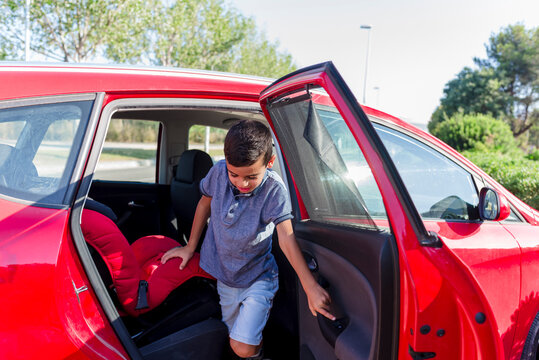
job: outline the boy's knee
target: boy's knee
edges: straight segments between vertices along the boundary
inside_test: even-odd
[[[253,345],[247,344],[237,341],[233,339],[230,339],[230,345],[232,349],[236,355],[242,358],[246,358],[251,357],[257,355],[259,351],[261,346],[259,345]]]

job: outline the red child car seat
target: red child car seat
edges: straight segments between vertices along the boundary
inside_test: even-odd
[[[174,258],[161,265],[161,257],[168,250],[179,245],[175,240],[162,235],[153,235],[140,238],[130,245],[117,226],[111,219],[100,212],[84,208],[82,215],[81,228],[86,241],[96,250],[105,262],[111,276],[113,285],[123,310],[130,315],[136,317],[155,308],[175,289],[180,285],[191,278],[198,276],[212,279],[213,278],[199,267],[199,256],[197,252],[183,270],[179,269],[181,258]]]

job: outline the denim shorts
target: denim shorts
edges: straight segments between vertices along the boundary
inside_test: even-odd
[[[222,319],[228,328],[230,338],[245,344],[258,345],[262,342],[262,332],[268,319],[273,300],[278,288],[278,277],[267,279],[257,281],[247,288],[234,288],[226,285],[219,281],[217,283],[217,288],[220,298],[220,302],[222,313]]]

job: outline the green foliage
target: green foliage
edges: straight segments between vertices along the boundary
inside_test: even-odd
[[[539,162],[539,149],[535,149],[535,150],[531,152],[527,155],[526,154],[526,158],[530,160],[537,161]]]
[[[535,161],[513,155],[503,154],[496,152],[478,152],[471,151],[463,153],[465,156],[482,169],[507,189],[522,200],[534,208],[539,209],[539,177],[536,175],[539,174],[539,161]]]
[[[107,134],[106,141],[115,142],[151,143],[156,143],[157,141],[159,123],[155,121],[131,120],[114,119],[110,122]]]
[[[110,148],[104,147],[102,154],[105,155],[116,155],[112,158],[120,159],[118,158],[131,159],[142,159],[146,160],[147,159],[151,160],[156,158],[156,149],[125,148]]]
[[[242,41],[238,49],[237,60],[233,64],[230,70],[231,72],[276,78],[286,75],[296,69],[291,55],[278,52],[278,43],[271,43],[266,39],[264,34],[257,34],[253,22],[247,38]]]
[[[263,35],[258,34],[254,21],[244,16],[234,9],[226,5],[223,0],[189,0],[187,1],[175,1],[169,4],[158,1],[154,2],[154,9],[146,32],[123,39],[118,33],[118,40],[106,47],[107,56],[117,62],[132,63],[146,63],[157,65],[243,73],[261,76],[278,77],[296,69],[290,55],[277,51],[278,44],[267,41]],[[132,48],[131,42],[142,45]]]
[[[205,140],[206,126],[198,125],[193,125],[189,130],[189,143],[193,144],[194,143],[202,144]],[[210,143],[224,143],[224,139],[227,133],[227,130],[218,128],[210,127]]]
[[[278,44],[270,42],[257,30],[253,19],[246,17],[222,0],[121,0],[73,0],[67,1],[45,0],[33,0],[30,7],[31,39],[30,50],[55,60],[70,62],[82,62],[105,58],[118,63],[168,66],[243,73],[261,76],[278,77],[296,69],[291,56],[278,50]],[[23,58],[24,47],[25,11],[26,0],[7,0],[0,3],[0,58],[17,59]]]
[[[432,120],[428,125],[429,131],[433,131],[437,124],[459,113],[474,114],[488,114],[498,119],[508,112],[507,108],[510,104],[508,95],[500,91],[503,85],[502,80],[497,77],[497,75],[493,69],[486,69],[472,70],[466,66],[457,76],[457,78],[450,81],[445,85],[443,97],[441,103],[432,116]]]
[[[436,136],[449,145],[459,151],[471,150],[482,151],[497,151],[505,153],[518,151],[515,140],[509,126],[501,120],[498,120],[489,115],[465,115],[461,113],[457,113],[452,117],[438,124],[431,132]]]
[[[127,35],[141,31],[145,26],[150,9],[141,0],[124,0],[120,2],[115,0],[75,0],[67,1],[45,0],[32,0],[30,4],[30,29],[32,33],[30,46],[31,50],[54,60],[74,62],[88,61],[102,55],[103,46],[115,40],[116,34],[123,33]],[[3,2],[0,8],[0,44],[4,44],[4,48],[11,48],[13,52],[13,58],[21,58],[24,44],[24,28],[26,0],[8,0]]]
[[[487,59],[474,59],[478,69],[464,68],[455,78],[447,83],[439,106],[433,114],[429,128],[431,132],[437,125],[459,112],[466,114],[481,113],[504,119],[510,125],[514,135],[519,136],[525,133],[535,124],[539,123],[539,117],[530,116],[539,102],[539,27],[527,30],[521,23],[504,28],[497,34],[493,34],[486,45]]]

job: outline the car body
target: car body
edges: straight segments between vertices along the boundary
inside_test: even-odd
[[[388,114],[359,104],[330,62],[300,70],[275,81],[231,74],[176,69],[5,63],[0,66],[0,279],[0,357],[7,359],[43,357],[57,359],[197,358],[196,351],[212,345],[213,338],[201,336],[189,343],[178,333],[186,329],[159,330],[160,337],[141,345],[130,321],[112,299],[81,232],[81,214],[89,196],[113,209],[121,218],[118,225],[129,240],[153,233],[179,237],[171,211],[170,188],[179,156],[191,146],[189,132],[194,125],[225,130],[239,119],[254,119],[269,124],[273,132],[279,172],[288,186],[293,206],[296,238],[313,273],[330,294],[337,322],[311,316],[301,286],[275,243],[273,248],[280,270],[280,287],[265,334],[265,352],[278,359],[354,359],[373,358],[500,359],[531,358],[537,354],[539,298],[539,213],[518,199],[473,164],[438,139]],[[141,177],[120,167],[128,161],[102,163],[108,145],[107,130],[125,121],[142,122],[155,130],[149,170]]]

